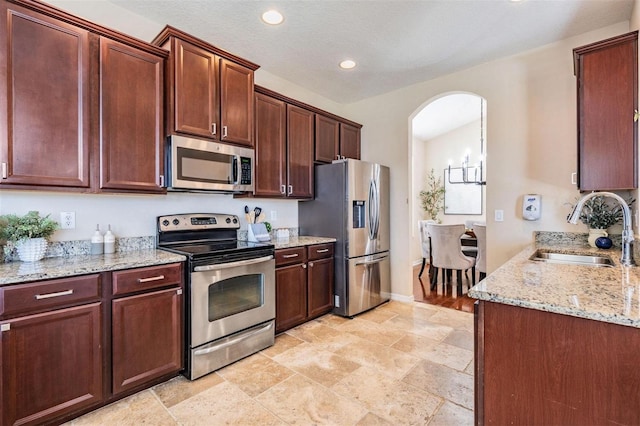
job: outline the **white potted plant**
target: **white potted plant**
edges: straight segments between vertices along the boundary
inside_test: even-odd
[[[29,262],[37,261],[43,258],[46,251],[49,239],[58,228],[59,224],[47,216],[43,217],[36,211],[30,211],[25,216],[20,216],[13,214],[8,214],[1,217],[3,226],[0,229],[0,238],[7,241],[9,251],[14,245],[17,250],[20,261]]]

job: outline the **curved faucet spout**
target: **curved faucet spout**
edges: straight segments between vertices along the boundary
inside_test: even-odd
[[[631,244],[634,240],[634,236],[632,228],[632,224],[630,208],[626,201],[621,197],[614,193],[608,192],[592,192],[585,195],[578,201],[573,210],[566,220],[570,223],[576,224],[586,201],[596,196],[602,196],[615,199],[622,207],[623,218],[622,249],[621,263],[626,266],[630,266],[633,265],[633,259],[632,255]]]

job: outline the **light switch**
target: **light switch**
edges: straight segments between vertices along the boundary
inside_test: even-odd
[[[494,218],[495,222],[503,222],[504,218],[504,211],[502,210],[495,210],[494,213]]]

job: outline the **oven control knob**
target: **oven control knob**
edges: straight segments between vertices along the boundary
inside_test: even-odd
[[[170,224],[169,220],[166,219],[162,221],[162,225],[167,226]]]
[[[180,223],[178,219],[173,219],[172,223],[176,226]]]
[[[231,220],[228,216],[226,219],[226,223],[228,224],[231,223]]]
[[[235,216],[232,221],[233,221],[234,224],[237,224],[238,222],[238,220]]]

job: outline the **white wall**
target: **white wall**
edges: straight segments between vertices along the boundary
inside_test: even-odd
[[[443,93],[464,91],[477,94],[487,100],[487,196],[488,270],[493,270],[532,241],[533,230],[584,232],[587,227],[567,224],[565,219],[571,203],[579,193],[570,182],[570,174],[576,170],[576,83],[573,73],[572,48],[627,32],[630,24],[624,22],[514,56],[492,62],[352,104],[347,107],[357,121],[363,123],[363,156],[391,166],[392,240],[392,293],[410,296],[412,289],[411,264],[412,260],[410,240],[415,227],[411,219],[415,201],[410,193],[413,169],[410,148],[413,142],[409,131],[411,118],[428,102]],[[542,219],[535,222],[524,221],[520,214],[522,194],[537,193],[542,195]],[[497,209],[504,209],[504,222],[493,222],[493,212]]]

